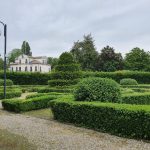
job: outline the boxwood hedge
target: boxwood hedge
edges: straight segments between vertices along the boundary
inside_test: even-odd
[[[4,100],[2,101],[2,105],[5,110],[17,112],[17,113],[20,112],[28,111],[33,110],[45,108],[48,108],[49,106],[49,101],[53,100],[57,98],[57,96],[51,95],[46,95],[44,96],[38,97],[27,99],[21,100],[23,99],[14,99]]]
[[[73,97],[71,96],[64,96],[56,100],[50,102],[50,105],[55,119],[65,122],[72,123],[82,126],[101,131],[102,132],[106,132],[120,136],[128,137],[133,138],[150,140],[150,106],[148,105],[135,105],[123,104],[111,103],[89,102],[77,102],[73,101]]]
[[[8,79],[6,81],[6,86],[12,86],[13,84],[12,80]],[[0,86],[4,86],[4,79],[0,79]]]

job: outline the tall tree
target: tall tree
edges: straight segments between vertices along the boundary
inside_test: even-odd
[[[13,49],[10,53],[9,51],[8,58],[9,64],[11,62],[15,62],[15,59],[22,54],[22,50],[20,49]]]
[[[114,71],[123,69],[123,59],[120,53],[115,53],[115,52],[114,48],[107,46],[102,49],[97,62],[97,66],[96,69],[100,71]]]
[[[24,41],[23,42],[21,49],[23,54],[30,56],[32,55],[32,52],[30,51],[31,49],[28,42]]]
[[[48,57],[48,62],[46,63],[50,64],[52,69],[54,69],[58,63],[59,59],[58,58]]]
[[[89,35],[85,36],[84,35],[84,39],[83,41],[79,41],[75,42],[70,52],[71,52],[75,60],[79,63],[80,63],[83,70],[95,70],[95,67],[98,56],[98,52],[97,52],[95,47],[93,38],[92,37],[90,33]]]
[[[125,59],[125,68],[129,70],[133,70],[144,71],[150,71],[150,54],[149,52],[145,52],[144,50],[137,47],[135,48],[133,48],[130,52],[126,54]]]

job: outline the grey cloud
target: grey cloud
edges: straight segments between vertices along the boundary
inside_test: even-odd
[[[135,46],[139,46],[145,50],[149,50],[150,44],[149,42],[150,32],[149,28],[150,24],[149,17],[150,19],[150,9],[149,11],[150,1],[148,0],[128,0],[124,1],[116,0],[111,0],[107,1],[101,0],[68,0],[42,0],[0,0],[0,19],[4,20],[8,25],[8,52],[14,48],[19,48],[21,45],[23,40],[27,40],[30,44],[34,55],[45,55],[50,56],[57,57],[64,51],[69,50],[72,46],[74,41],[81,40],[84,34],[91,33],[94,38],[97,51],[108,44],[114,47],[118,52],[125,53]],[[0,53],[2,53],[3,46],[3,39],[4,38],[0,37]]]

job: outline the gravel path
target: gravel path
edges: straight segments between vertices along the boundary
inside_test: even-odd
[[[55,121],[36,118],[18,114],[9,113],[2,110],[0,110],[0,129],[6,129],[10,132],[16,134],[21,135],[27,138],[31,143],[35,144],[38,148],[38,150],[150,150],[150,144],[140,141],[138,141],[130,139],[126,139],[118,137],[103,133],[101,133],[83,128],[75,127],[72,125],[66,125]]]

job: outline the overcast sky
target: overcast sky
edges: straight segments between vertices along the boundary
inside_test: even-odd
[[[134,47],[140,47],[149,52],[150,46],[150,0],[0,0],[0,20],[1,20],[8,24],[8,45],[7,50],[8,52],[15,48],[20,48],[22,43],[24,40],[28,41],[31,47],[34,56],[43,55],[54,57],[58,57],[63,51],[68,51],[72,47],[73,43],[78,40],[82,40],[84,34],[88,34],[91,33],[95,41],[95,46],[99,52],[104,46],[109,45],[115,48],[117,52],[125,53],[130,51]],[[1,35],[0,40],[0,52],[3,56],[3,38]],[[0,26],[0,30],[3,30],[2,26]]]

